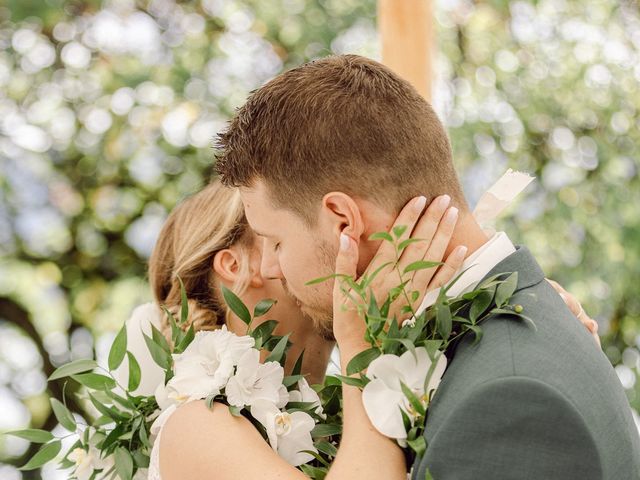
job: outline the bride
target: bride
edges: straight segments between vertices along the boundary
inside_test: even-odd
[[[163,372],[154,364],[143,341],[141,331],[149,332],[151,323],[169,336],[169,328],[158,305],[164,305],[175,314],[180,308],[180,277],[184,284],[189,304],[189,322],[197,330],[211,330],[226,324],[230,331],[243,335],[247,326],[224,307],[218,285],[222,284],[234,291],[250,309],[263,298],[277,299],[277,303],[269,313],[280,322],[275,333],[281,335],[291,332],[292,346],[284,370],[288,375],[301,351],[305,350],[302,372],[312,384],[322,382],[335,342],[330,332],[321,332],[315,329],[312,320],[302,314],[295,300],[288,295],[279,280],[264,279],[260,274],[262,244],[247,225],[238,192],[215,182],[186,200],[172,211],[160,234],[149,263],[149,279],[156,303],[138,307],[127,323],[128,348],[138,359],[142,367],[142,381],[136,393],[150,396],[163,378]],[[305,475],[279,457],[247,419],[231,415],[227,408],[208,409],[202,400],[181,405],[163,425],[157,425],[148,478],[166,480],[210,478],[223,479],[251,478],[280,479],[304,479]],[[376,431],[368,420],[357,389],[345,386],[343,440],[328,478],[360,478],[363,464],[375,469],[376,478],[406,478],[405,458],[396,444]],[[427,290],[432,290],[450,281],[464,260],[451,255],[444,261],[448,268],[442,268],[429,280]],[[597,324],[585,315],[579,303],[558,284],[552,283],[574,313],[597,339]],[[354,320],[338,308],[334,313],[334,323],[343,325]],[[450,237],[451,231],[441,224],[436,233]],[[116,374],[124,378],[128,369],[124,363]],[[432,261],[443,261],[439,258],[426,258]]]

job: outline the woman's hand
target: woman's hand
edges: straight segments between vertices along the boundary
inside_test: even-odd
[[[559,294],[572,312],[583,325],[587,328],[594,338],[598,346],[601,347],[601,342],[598,333],[598,323],[593,319],[588,316],[580,303],[575,296],[566,291],[562,286],[553,280],[547,279],[547,280]]]
[[[433,262],[442,262],[453,233],[457,221],[458,211],[455,207],[449,207],[450,197],[445,195],[435,199],[425,211],[426,197],[418,197],[411,200],[400,212],[390,232],[397,226],[403,225],[408,227],[399,241],[411,238],[420,239],[405,248],[398,260],[394,245],[387,241],[383,241],[364,275],[370,274],[380,268],[380,272],[370,284],[371,291],[378,301],[386,299],[390,290],[401,283],[396,267],[401,273],[411,263],[421,260]],[[368,347],[364,339],[366,326],[357,309],[362,300],[355,292],[345,288],[345,284],[337,277],[334,284],[333,322],[334,334],[343,355],[347,349],[349,358]],[[410,272],[403,279],[409,281],[405,287],[407,292],[418,291],[420,295],[412,305],[413,312],[420,306],[427,292],[440,287],[449,282],[461,267],[467,251],[467,247],[459,246],[451,252],[442,265],[436,267]],[[336,262],[336,274],[355,277],[358,260],[358,246],[357,241],[343,233],[340,238],[340,247]],[[400,316],[401,308],[408,303],[406,298],[402,295],[390,306],[389,317]]]

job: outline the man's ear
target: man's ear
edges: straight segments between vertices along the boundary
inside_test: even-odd
[[[246,255],[237,248],[231,247],[232,248],[223,249],[217,252],[214,256],[212,265],[215,272],[220,278],[222,282],[231,285],[240,280],[239,276],[243,269],[241,269],[241,262],[250,262],[249,268],[250,282],[250,287],[258,288],[263,285],[263,280],[260,275],[259,262],[259,257],[258,255],[257,269],[255,265],[255,255]]]
[[[343,232],[358,241],[365,231],[365,227],[360,205],[350,196],[341,192],[329,192],[323,198],[322,203],[322,207],[329,215],[329,219],[333,232],[337,238],[342,231]]]

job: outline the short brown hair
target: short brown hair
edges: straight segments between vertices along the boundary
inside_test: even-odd
[[[429,104],[409,83],[378,62],[356,55],[338,55],[313,61],[279,75],[253,93],[217,140],[217,170],[223,183],[230,186],[252,186],[256,180],[264,180],[275,205],[295,212],[311,224],[315,223],[312,205],[330,191],[339,190],[356,197],[366,198],[396,213],[412,196],[425,195],[430,199],[447,192],[461,207],[466,205],[452,162],[451,148],[444,128]]]

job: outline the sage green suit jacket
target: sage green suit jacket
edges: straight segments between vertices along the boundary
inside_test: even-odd
[[[518,247],[516,252],[497,265],[488,275],[518,271],[518,286],[511,303],[523,305],[525,314],[533,320],[535,328],[525,321],[501,316],[490,317],[482,326],[485,336],[474,346],[472,335],[466,336],[448,356],[450,361],[441,383],[428,410],[425,436],[428,446],[424,458],[416,458],[412,479],[425,480],[427,467],[434,480],[499,480],[506,479],[533,480],[640,480],[640,441],[627,398],[611,364],[584,327],[579,323],[544,277],[542,270],[526,247]]]

